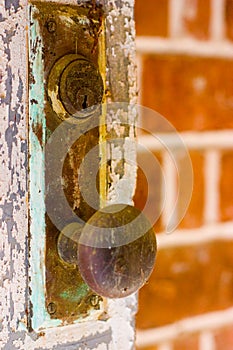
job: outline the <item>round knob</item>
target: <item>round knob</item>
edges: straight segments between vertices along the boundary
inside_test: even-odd
[[[77,264],[82,277],[89,287],[96,293],[104,297],[113,298],[118,298],[125,297],[135,292],[147,282],[155,264],[156,253],[157,247],[155,234],[148,219],[136,208],[129,205],[119,204],[115,204],[102,209],[96,212],[88,221],[81,230],[77,227],[75,239],[74,226],[72,227],[70,236],[71,240],[76,240],[77,256]],[[70,263],[74,263],[75,253],[71,254],[73,258],[70,258],[70,254],[63,254],[63,260],[65,255],[69,257]],[[59,241],[65,243],[65,247],[68,241],[63,239]]]

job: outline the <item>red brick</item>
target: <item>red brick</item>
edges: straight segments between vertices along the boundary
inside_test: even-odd
[[[151,157],[147,154],[142,153],[138,155],[138,162],[144,169],[138,168],[137,177],[137,182],[136,189],[134,197],[134,205],[141,210],[145,209],[145,205],[148,200],[148,183],[150,190],[149,203],[151,203],[145,211],[145,214],[148,218],[154,224],[154,228],[157,233],[161,231],[162,227],[160,214],[161,194],[161,169],[162,159],[160,154],[154,152],[154,163],[156,166],[155,171],[151,167]]]
[[[190,155],[193,167],[194,176],[192,198],[187,208],[187,205],[185,191],[188,191],[192,185],[187,179],[186,168],[186,162],[182,154],[176,154],[176,164],[179,168],[179,182],[182,183],[184,189],[183,193],[181,192],[179,197],[177,217],[181,219],[184,212],[185,215],[179,226],[181,228],[195,228],[200,227],[203,223],[204,197],[204,176],[203,172],[204,162],[204,157],[202,153],[197,151],[191,151]],[[151,187],[150,194],[150,198],[151,204],[146,212],[145,212],[149,218],[156,219],[154,227],[157,232],[161,232],[163,228],[160,212],[160,208],[162,207],[162,178],[161,180],[162,160],[161,155],[157,154],[154,154],[160,166],[157,172],[154,172],[151,167],[151,158],[144,154],[138,154],[138,162],[143,162],[146,174],[143,173],[142,169],[138,168],[137,185],[134,200],[135,206],[142,210],[144,207],[148,198],[148,181]],[[186,208],[188,212],[185,213]]]
[[[168,34],[168,0],[135,0],[135,12],[136,34],[139,36],[157,36],[166,37]]]
[[[233,1],[231,0],[225,0],[225,18],[226,30],[226,34],[228,39],[233,40]]]
[[[173,350],[199,350],[199,335],[195,335],[192,334],[188,335],[184,335],[179,337],[179,339],[176,339],[173,345]]]
[[[184,56],[180,55],[176,56],[162,55],[151,55],[144,56],[143,63],[141,92],[142,98],[141,104],[159,112],[179,130],[204,130],[233,128],[233,120],[232,116],[233,110],[232,100],[233,82],[233,67],[232,60],[212,58],[205,58]],[[156,118],[142,118],[142,126],[153,132],[157,131],[158,126]]]
[[[232,350],[233,346],[233,324],[232,327],[226,328],[215,332],[215,343],[216,345],[215,350]]]
[[[204,39],[208,39],[209,35],[210,13],[210,0],[189,0],[185,2],[185,4],[183,18],[184,32],[190,36],[203,40]]]
[[[168,248],[159,250],[155,269],[147,285],[142,288],[139,293],[139,311],[137,317],[137,327],[143,329],[165,325],[177,321],[186,317],[190,317],[212,311],[225,309],[233,305],[233,241],[229,242],[223,242],[219,241],[217,242],[194,246],[190,246],[174,248]],[[221,231],[218,235],[221,236]]]
[[[200,227],[203,223],[204,199],[204,157],[203,153],[196,151],[190,151],[190,157],[192,162],[193,172],[193,189],[192,194],[191,201],[188,207],[185,215],[179,226],[181,228],[195,228]],[[192,184],[187,180],[186,167],[186,163],[185,159],[181,157],[181,158],[177,160],[180,170],[180,178],[179,180],[183,185],[186,184],[186,191]],[[182,198],[186,198],[185,193],[184,192],[183,196],[181,192],[179,203],[179,208],[180,216],[186,206],[186,201]]]
[[[136,350],[158,350],[158,347],[155,345],[151,345],[153,346],[141,347],[137,347]]]
[[[232,220],[233,220],[233,195],[232,191],[233,185],[233,152],[231,151],[223,153],[222,158],[221,176],[220,185],[220,200],[221,216],[221,220],[225,221]]]

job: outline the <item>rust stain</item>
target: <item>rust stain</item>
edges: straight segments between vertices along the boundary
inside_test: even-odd
[[[95,0],[92,0],[92,6],[89,11],[88,13],[88,17],[90,21],[90,30],[89,28],[90,35],[94,38],[94,42],[93,47],[91,52],[94,53],[96,50],[98,46],[98,42],[102,29],[102,25],[104,18],[104,12],[101,4],[98,8]],[[98,18],[96,21],[96,17]]]

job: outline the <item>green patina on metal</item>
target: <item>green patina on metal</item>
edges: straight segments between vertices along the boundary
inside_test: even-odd
[[[68,6],[51,3],[33,2],[30,6],[29,20],[30,24],[29,38],[30,44],[30,51],[29,100],[30,104],[29,113],[30,135],[30,196],[31,218],[30,232],[31,266],[30,287],[31,291],[29,311],[29,328],[34,329],[57,326],[66,322],[75,322],[80,318],[87,316],[96,307],[91,304],[90,299],[93,294],[83,281],[76,266],[67,264],[59,257],[57,247],[57,240],[59,232],[46,214],[45,199],[46,178],[45,159],[45,144],[51,134],[62,121],[54,110],[47,92],[47,81],[52,68],[59,59],[65,55],[80,54],[97,66],[98,62],[98,52],[97,48],[99,31],[102,25],[102,8],[96,8],[94,12],[90,3],[83,7]],[[99,129],[95,128],[81,137],[72,147],[64,162],[63,181],[65,185],[65,194],[70,205],[83,220],[87,221],[95,211],[88,206],[80,194],[77,185],[78,178],[77,170],[83,158],[88,151],[99,143]],[[95,161],[99,161],[97,153]],[[54,91],[58,87],[54,86]]]
[[[69,290],[65,290],[60,294],[61,298],[69,300],[72,300],[74,302],[79,303],[82,299],[86,297],[87,293],[91,292],[90,291],[90,288],[85,284],[84,283],[79,286],[79,287],[75,292],[75,294],[72,293],[74,292]]]

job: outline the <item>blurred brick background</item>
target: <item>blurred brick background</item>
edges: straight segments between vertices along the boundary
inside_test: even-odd
[[[139,311],[137,317],[137,350],[233,350],[233,344],[233,0],[135,0],[135,14],[137,41],[139,96],[141,104],[158,112],[174,125],[184,139],[189,149],[193,166],[194,178],[193,196],[188,211],[176,230],[169,236],[163,232],[167,217],[163,213],[159,216],[161,196],[161,174],[149,173],[145,175],[139,168],[135,204],[142,209],[147,199],[148,182],[152,183],[154,205],[149,210],[159,217],[154,226],[157,233],[159,249],[155,269],[148,284],[143,287],[139,294]],[[158,127],[156,119],[141,117],[141,126],[156,133]],[[163,148],[156,148],[152,140],[150,146],[159,163],[163,169],[165,154]],[[138,134],[144,140],[150,136]],[[146,163],[146,156],[138,154]],[[174,177],[173,171],[165,175]],[[146,169],[151,169],[149,160]],[[183,162],[178,157],[177,162]]]

